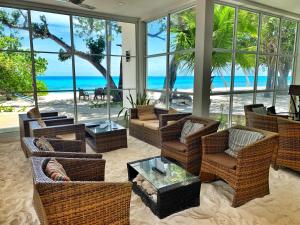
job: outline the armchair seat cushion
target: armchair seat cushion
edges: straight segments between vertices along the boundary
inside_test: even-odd
[[[131,119],[130,122],[131,124],[139,126],[144,126],[144,121],[142,121],[138,119]]]
[[[144,127],[150,129],[155,130],[159,130],[159,120],[146,120],[148,121],[144,121]]]
[[[173,151],[184,152],[188,151],[187,150],[187,145],[182,143],[178,140],[174,140],[172,141],[167,141],[162,143],[162,148]]]
[[[237,162],[236,158],[232,157],[229,155],[225,153],[215,153],[213,154],[205,154],[205,160],[209,161],[216,164],[220,165],[226,168],[233,169],[233,170],[236,169]]]
[[[75,133],[68,133],[70,134],[66,134],[56,135],[55,138],[65,140],[76,140],[76,136]]]

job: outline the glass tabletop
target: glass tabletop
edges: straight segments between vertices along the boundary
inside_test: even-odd
[[[87,124],[85,125],[87,129],[89,129],[91,132],[96,134],[109,132],[117,130],[125,129],[125,128],[118,124],[112,121],[107,120],[105,121],[99,121],[101,122]]]
[[[163,157],[156,157],[140,161],[138,161],[128,164],[132,167],[146,179],[157,189],[163,188],[172,185],[181,183],[181,185],[185,185],[189,184],[199,178],[191,174],[184,169],[172,162]],[[163,166],[165,170],[164,174],[156,170],[157,164],[159,164]]]

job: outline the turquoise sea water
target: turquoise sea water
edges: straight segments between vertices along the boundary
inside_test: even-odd
[[[49,91],[58,90],[73,90],[73,81],[71,76],[39,76],[37,79],[45,82],[47,86]],[[76,76],[76,84],[77,88],[88,90],[93,90],[100,87],[105,87],[106,82],[103,77],[91,76]],[[174,89],[183,90],[192,90],[194,81],[193,76],[177,76],[177,78]],[[162,89],[164,82],[165,76],[148,76],[147,81],[147,89]],[[248,82],[244,76],[235,76],[234,83],[235,87],[244,87],[248,85],[253,86],[254,82],[254,77],[249,77]],[[220,77],[215,77],[213,81],[213,88],[221,88],[227,86],[225,85],[230,85],[231,76],[224,76],[224,80]],[[265,76],[260,76],[258,80],[258,86],[266,86],[267,77]],[[113,79],[117,85],[120,77],[114,76]],[[288,80],[291,81],[291,78]]]

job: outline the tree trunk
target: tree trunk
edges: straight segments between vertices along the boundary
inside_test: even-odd
[[[270,57],[267,61],[268,72],[267,73],[267,79],[266,88],[267,90],[271,90],[273,87],[275,79],[275,72],[276,72],[274,67],[275,63],[273,62],[277,59],[274,57]],[[270,93],[269,92],[265,92],[264,95],[264,97],[270,97]]]

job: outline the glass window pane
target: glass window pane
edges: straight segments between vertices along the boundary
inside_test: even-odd
[[[42,53],[38,54],[36,54],[35,59],[35,66],[37,73],[36,71],[37,78],[36,76],[37,82],[39,82],[45,84],[47,90],[51,91],[64,90],[69,90],[67,91],[73,90],[72,64],[72,62],[70,58],[62,61],[59,56],[58,54]],[[41,62],[46,63],[45,67],[42,71],[38,72],[38,67],[39,69],[40,65],[38,62],[39,58]]]
[[[151,89],[158,90],[166,89],[166,56],[162,56],[158,57],[155,57],[147,58],[147,89]]]
[[[233,99],[232,118],[232,125],[237,125],[237,124],[241,125],[245,125],[244,104],[245,105],[253,104],[253,93],[249,93],[251,94],[239,94],[233,95]]]
[[[108,45],[107,54],[110,55],[122,55],[122,28],[119,23],[120,22],[110,21],[108,23]]]
[[[188,92],[192,93],[193,92],[194,82],[194,51],[193,53],[179,54],[175,54],[171,55],[170,60],[170,77],[169,88],[171,91]]]
[[[214,17],[213,38],[213,48],[230,49],[232,48],[233,36],[233,32],[235,13],[235,9],[232,7],[216,4],[214,4]]]
[[[280,90],[288,90],[290,83],[291,85],[293,74],[293,64],[294,58],[292,57],[279,57],[278,69],[277,80],[277,89]]]
[[[8,50],[17,49],[30,50],[29,31],[27,10],[16,9],[0,7],[0,40],[1,38],[0,45],[0,49],[10,49]],[[5,39],[1,37],[6,37],[9,39]]]
[[[192,95],[185,93],[171,93],[170,95],[169,102],[170,107],[171,107],[180,112],[192,112],[193,106],[193,95]]]
[[[33,92],[32,77],[32,62],[30,53],[5,52],[0,52],[0,88],[1,92],[13,93],[14,92]],[[37,59],[40,64],[37,68],[37,72],[44,72],[46,64],[41,58]],[[38,88],[42,88],[39,85]]]
[[[228,127],[229,110],[230,100],[230,96],[228,95],[211,95],[210,98],[210,107],[209,116],[214,119],[218,121],[220,121],[219,129],[224,129]]]
[[[49,93],[45,95],[45,93],[38,93],[38,103],[40,111],[49,112],[53,111],[57,111],[59,115],[74,118],[74,92],[72,91],[64,91],[62,92],[55,92]]]
[[[273,92],[264,92],[260,93],[257,93],[256,96],[256,104],[264,104],[264,106],[269,107],[271,107],[273,104]]]
[[[170,51],[178,51],[178,50],[194,48],[195,46],[195,41],[196,19],[196,13],[195,8],[192,8],[185,10],[175,14],[171,14],[170,19]]]
[[[266,15],[262,15],[261,35],[260,44],[260,51],[264,53],[277,53],[278,47],[279,27],[280,19],[276,17]]]
[[[280,52],[284,54],[294,54],[296,38],[297,27],[297,23],[294,21],[288,20],[284,20],[283,18],[281,26],[281,39]]]
[[[275,82],[276,66],[277,57],[272,55],[263,55],[259,57],[258,77],[257,86],[258,91],[259,90],[273,90]]]
[[[89,61],[76,56],[75,59],[76,82],[76,84],[77,89],[82,89],[86,91],[89,91],[93,93],[96,89],[100,88],[103,89],[105,88],[107,83],[106,80],[106,58],[101,59],[101,67],[96,67]],[[98,56],[94,55],[89,57],[93,58],[98,59]],[[97,96],[95,97],[99,97],[101,96]]]
[[[166,52],[167,34],[167,19],[168,18],[164,17],[163,18],[147,23],[147,55],[157,54],[160,53],[164,53]]]
[[[133,108],[133,106],[129,100],[127,100],[132,98],[134,103],[136,102],[136,90],[131,90],[124,90],[119,93],[122,93],[122,99],[118,100],[120,101],[115,101],[111,102],[110,106],[111,108],[110,113],[111,111],[111,120],[115,121],[121,125],[123,126],[127,126],[126,122],[127,124],[126,117],[128,120],[129,116],[129,109],[132,108]]]
[[[234,90],[253,90],[254,88],[255,73],[256,57],[254,54],[238,54],[237,52],[236,57],[235,73],[234,80]]]
[[[237,37],[237,49],[239,50],[252,51],[256,51],[257,47],[258,27],[258,14],[249,11],[243,10],[239,10],[238,12],[238,16]]]
[[[35,11],[31,12],[33,31],[33,43],[35,51],[48,51],[52,52],[67,51],[71,51],[70,27],[70,20],[68,15],[65,15],[50,13]]]
[[[147,94],[148,99],[150,99],[150,104],[153,104],[158,107],[162,108],[166,108],[166,93],[164,92],[158,92],[148,91]]]
[[[280,91],[276,93],[276,101],[275,105],[276,109],[276,113],[286,113],[290,111],[290,107],[293,108],[293,105],[291,99],[290,101],[290,96],[289,96],[287,91]]]
[[[232,56],[232,54],[230,53],[225,53],[213,52],[212,57],[212,73],[211,88],[212,92],[216,92],[225,91],[227,92],[230,91],[231,79]]]
[[[82,52],[90,54],[97,54],[99,55],[106,54],[106,47],[105,24],[105,20],[102,20],[93,18],[74,16],[73,17],[74,40],[75,49]]]

